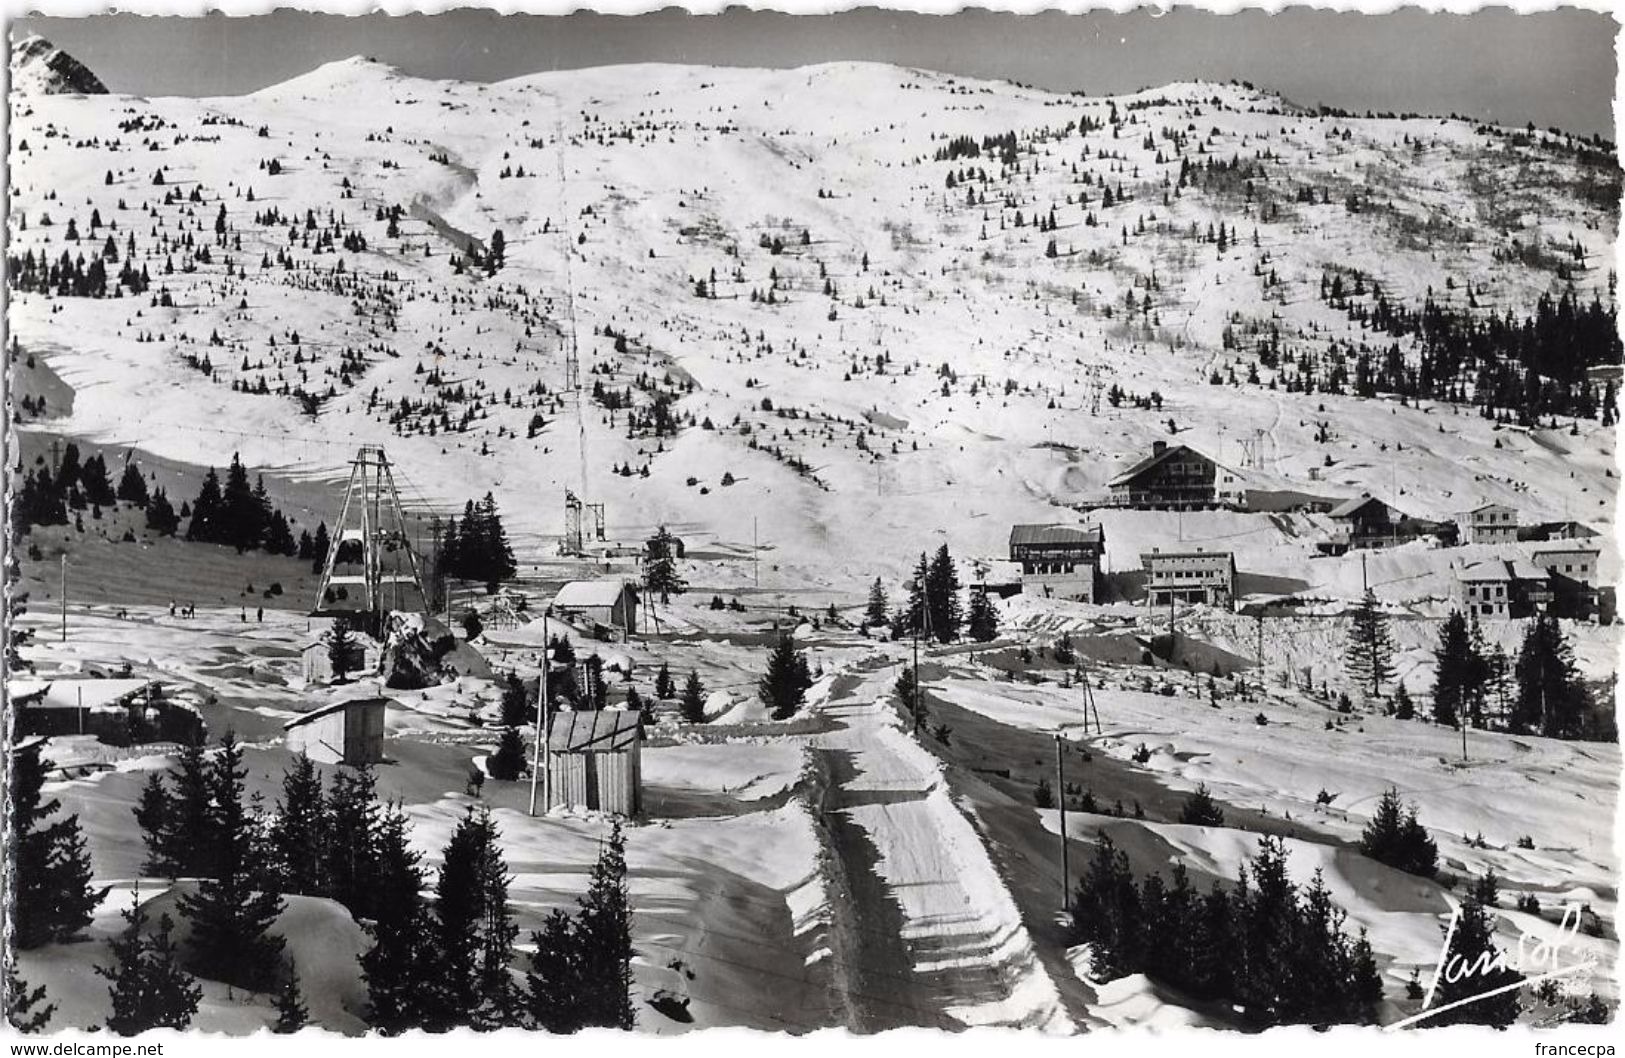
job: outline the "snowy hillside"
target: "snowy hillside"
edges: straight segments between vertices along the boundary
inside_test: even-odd
[[[1094,499],[1114,472],[1168,432],[1248,471],[1259,486],[1390,496],[1418,515],[1447,516],[1485,500],[1517,499],[1531,519],[1596,518],[1612,508],[1612,440],[1589,419],[1570,430],[1502,430],[1467,407],[1287,392],[1293,359],[1390,344],[1317,295],[1328,268],[1369,277],[1397,302],[1416,307],[1426,298],[1522,316],[1572,282],[1581,299],[1610,298],[1617,174],[1581,142],[1443,120],[1318,118],[1244,85],[1181,84],[1118,99],[1077,98],[881,65],[839,64],[784,71],[638,66],[544,74],[492,85],[423,81],[356,57],[242,98],[94,100],[55,95],[36,77],[14,83],[12,254],[103,256],[110,298],[17,296],[12,331],[77,392],[70,419],[53,427],[199,464],[241,449],[245,463],[331,476],[360,441],[382,443],[429,501],[453,505],[490,487],[528,542],[562,531],[564,487],[607,504],[611,538],[637,539],[663,521],[695,538],[747,543],[751,516],[782,569],[833,587],[901,566],[951,520],[956,551],[995,553],[1013,521],[1072,517],[1056,506]],[[566,386],[564,343],[572,301],[586,407],[584,459]],[[836,569],[826,549],[859,533],[871,543],[861,570]],[[500,230],[505,252],[495,272],[471,262]],[[1261,327],[1286,349],[1275,368],[1259,367]],[[23,72],[43,68],[40,44],[18,48]],[[1515,247],[1544,249],[1537,268],[1508,258]],[[1181,168],[1219,167],[1179,188]]]

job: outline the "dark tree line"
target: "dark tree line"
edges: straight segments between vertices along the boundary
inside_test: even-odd
[[[1465,722],[1483,728],[1491,723],[1487,708],[1490,695],[1499,687],[1504,695],[1510,674],[1512,699],[1494,725],[1517,734],[1535,734],[1562,739],[1616,740],[1617,726],[1610,703],[1598,703],[1579,675],[1572,650],[1558,618],[1546,614],[1530,620],[1518,653],[1508,670],[1507,660],[1498,649],[1486,648],[1476,622],[1453,610],[1441,627],[1435,652],[1436,673],[1433,697],[1434,721],[1452,726]]]
[[[917,633],[934,638],[940,643],[948,643],[957,638],[964,623],[964,611],[959,595],[961,587],[954,562],[944,543],[930,559],[922,552],[908,586],[908,599],[905,607],[894,614],[894,636]]]
[[[495,824],[483,806],[463,816],[445,849],[432,903],[423,897],[427,875],[407,841],[404,819],[397,811],[386,817],[380,831],[382,902],[371,928],[375,945],[361,958],[369,993],[371,1025],[390,1035],[417,1028],[437,1033],[464,1026],[482,1030],[521,1026],[565,1033],[586,1027],[632,1028],[630,907],[625,880],[624,840],[617,824],[599,858],[575,916],[556,909],[534,934],[529,974],[517,975],[512,966],[517,935],[507,897],[509,880]]]
[[[269,501],[262,476],[250,487],[247,472],[234,452],[223,487],[213,467],[209,468],[196,499],[190,506],[190,519],[186,532],[186,540],[234,546],[239,552],[262,548],[272,554],[294,556],[299,552],[288,521]]]
[[[444,850],[432,890],[400,805],[380,805],[371,769],[341,769],[325,787],[314,765],[302,755],[287,769],[274,813],[263,813],[243,800],[241,753],[228,734],[211,760],[198,743],[187,747],[170,781],[154,775],[135,812],[149,848],[146,871],[203,879],[179,904],[194,933],[178,964],[201,975],[261,991],[278,990],[279,1032],[298,1026],[305,1016],[293,968],[281,955],[282,939],[270,933],[286,893],[336,900],[364,925],[373,943],[360,959],[372,1025],[390,1034],[417,1028],[440,1032],[456,1028],[631,1026],[630,912],[625,883],[624,843],[617,828],[601,857],[575,917],[556,912],[540,934],[530,981],[513,967],[517,934],[507,896],[508,876],[495,823],[483,806],[461,819]],[[140,958],[158,958],[149,941]]]
[[[518,569],[493,496],[489,491],[480,502],[471,500],[466,503],[461,524],[454,518],[449,520],[442,541],[437,570],[438,574],[446,578],[474,581],[490,585],[511,579]]]
[[[1600,388],[1588,382],[1588,368],[1621,363],[1625,356],[1617,330],[1615,309],[1596,298],[1582,304],[1571,288],[1556,299],[1542,294],[1533,313],[1518,319],[1509,309],[1502,315],[1474,313],[1441,305],[1429,295],[1419,312],[1393,303],[1377,288],[1372,304],[1347,299],[1340,274],[1322,282],[1322,297],[1376,332],[1416,339],[1420,350],[1415,366],[1406,363],[1396,344],[1378,360],[1362,349],[1356,358],[1354,390],[1363,396],[1389,391],[1409,397],[1477,404],[1490,418],[1500,410],[1512,411],[1521,424],[1530,425],[1543,416],[1564,415],[1615,421],[1615,388],[1611,382]],[[1356,297],[1364,293],[1363,277],[1357,277]]]
[[[1094,974],[1108,980],[1140,972],[1199,998],[1234,1007],[1248,1025],[1371,1023],[1383,994],[1374,956],[1363,930],[1354,938],[1344,929],[1345,913],[1334,905],[1318,871],[1308,886],[1294,885],[1287,872],[1285,847],[1278,838],[1261,837],[1258,851],[1228,889],[1216,882],[1205,895],[1194,888],[1182,864],[1175,864],[1167,881],[1155,873],[1137,880],[1125,856],[1104,833],[1076,891],[1070,912],[1076,937],[1089,944]]]

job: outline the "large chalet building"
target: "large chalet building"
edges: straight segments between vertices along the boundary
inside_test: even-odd
[[[1243,484],[1236,472],[1191,447],[1180,444],[1171,445],[1159,440],[1153,443],[1151,454],[1110,480],[1110,505],[1129,508],[1171,510],[1242,506],[1246,497]]]
[[[1019,524],[1012,527],[1009,542],[1009,559],[1020,566],[1021,593],[1088,602],[1096,601],[1099,566],[1104,548],[1104,532],[1099,526],[1081,526]]]

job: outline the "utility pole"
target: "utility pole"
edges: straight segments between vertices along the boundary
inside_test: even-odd
[[[759,550],[758,527],[758,519],[753,515],[753,547],[752,551],[753,561],[753,586],[759,589]]]
[[[65,643],[67,630],[67,557],[65,553],[60,557],[60,640]]]
[[[1367,562],[1368,556],[1363,550],[1361,555],[1362,567],[1362,594],[1369,591],[1368,571]]]
[[[1256,654],[1259,673],[1259,679],[1261,687],[1266,678],[1263,655],[1263,614],[1259,613],[1256,617],[1257,631],[1257,650]]]
[[[1066,910],[1069,884],[1069,853],[1067,836],[1063,750],[1063,738],[1058,732],[1054,737],[1056,752],[1056,794],[1059,812],[1062,870],[1062,909]]]
[[[548,735],[548,679],[551,661],[548,639],[548,622],[551,606],[543,611],[543,650],[533,754],[529,804],[529,816],[536,816],[538,780],[544,761],[542,746]],[[550,775],[544,794],[545,800],[544,811],[551,807]]]

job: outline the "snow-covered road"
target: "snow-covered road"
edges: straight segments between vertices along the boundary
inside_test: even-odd
[[[834,849],[859,905],[851,910],[860,958],[887,959],[888,947],[869,931],[888,918],[899,924],[906,970],[875,967],[877,974],[893,976],[886,990],[907,997],[924,1025],[942,1013],[965,1025],[1021,1026],[1060,1032],[1075,1031],[1055,986],[1040,962],[1017,908],[970,821],[956,807],[937,761],[913,740],[886,699],[899,669],[892,665],[867,674],[852,690],[831,700],[825,711],[837,724],[814,741],[815,751],[825,759],[833,785],[825,810],[842,817],[832,825]]]

